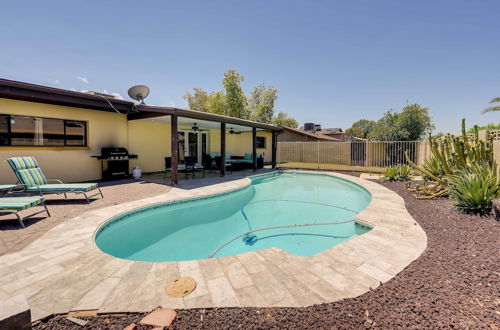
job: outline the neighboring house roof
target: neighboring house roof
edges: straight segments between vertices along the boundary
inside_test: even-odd
[[[148,118],[170,115],[177,115],[182,117],[253,127],[266,130],[275,131],[281,131],[281,128],[273,125],[199,111],[174,107],[169,107],[145,105],[136,105],[132,102],[98,95],[67,90],[23,82],[4,79],[0,79],[0,98],[12,99],[17,100],[74,107],[111,112],[117,111],[123,114],[127,114],[128,120]]]
[[[342,129],[340,128],[323,128],[325,129],[321,129],[320,133],[323,134],[336,134],[343,133]]]
[[[342,140],[335,138],[331,137],[323,134],[310,132],[301,129],[288,127],[283,126],[279,126],[284,130],[287,130],[292,132],[310,137],[321,140],[334,141],[340,142]]]

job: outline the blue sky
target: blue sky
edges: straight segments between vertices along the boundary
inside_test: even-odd
[[[389,109],[401,109],[407,102],[427,105],[439,131],[457,132],[461,117],[465,117],[470,125],[500,122],[500,113],[479,114],[491,98],[500,96],[500,1],[439,1],[260,1],[210,1],[18,1],[0,8],[0,77],[75,90],[89,89],[126,95],[127,88],[135,84],[146,84],[152,89],[147,104],[187,106],[182,96],[194,86],[212,90],[220,89],[223,72],[233,67],[245,77],[244,87],[248,93],[254,85],[264,82],[280,89],[276,110],[286,111],[302,124],[309,121],[321,124],[325,127],[347,127],[360,118],[376,119]]]

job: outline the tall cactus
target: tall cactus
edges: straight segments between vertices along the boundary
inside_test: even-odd
[[[459,170],[468,169],[474,164],[485,163],[491,166],[495,164],[493,152],[493,142],[492,137],[486,141],[480,140],[478,127],[474,125],[474,134],[471,140],[467,137],[465,126],[465,119],[462,119],[462,132],[461,136],[454,136],[449,134],[441,139],[435,139],[429,136],[429,141],[432,155],[437,161],[444,174],[442,178],[435,176],[423,167],[412,162],[407,153],[405,155],[407,162],[417,171],[432,179],[427,181],[422,185],[416,185],[414,189],[408,184],[409,189],[416,192],[416,197],[423,199],[433,198],[447,194],[447,177],[456,174]]]

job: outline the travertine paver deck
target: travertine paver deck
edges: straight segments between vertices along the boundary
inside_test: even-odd
[[[120,181],[106,182],[100,185],[105,198],[92,200],[88,205],[81,195],[68,194],[69,200],[64,200],[63,195],[48,195],[47,200],[47,204],[52,216],[47,218],[44,214],[25,220],[26,228],[20,230],[17,219],[11,215],[4,215],[0,216],[0,255],[15,252],[20,250],[49,230],[62,222],[86,211],[157,195],[168,192],[171,188],[165,185],[153,184],[145,181],[127,180],[118,180]],[[29,214],[35,209],[31,209],[23,212],[22,214]]]
[[[102,313],[117,312],[148,311],[160,305],[175,308],[249,306],[304,306],[357,296],[389,280],[419,256],[426,247],[426,235],[405,209],[403,199],[395,193],[376,183],[346,175],[327,173],[354,181],[370,191],[373,199],[369,206],[358,215],[357,219],[373,226],[371,231],[311,257],[300,257],[276,248],[267,249],[233,256],[193,261],[156,263],[121,260],[103,253],[94,245],[93,234],[99,225],[115,215],[143,206],[161,202],[229,191],[250,184],[247,178],[191,189],[172,188],[167,194],[90,211],[60,224],[19,252],[0,256],[0,299],[15,295],[22,292],[28,297],[34,320],[53,313],[65,313],[76,310],[97,310]],[[197,288],[193,293],[183,298],[170,298],[164,294],[166,284],[179,276],[192,276],[197,282]]]

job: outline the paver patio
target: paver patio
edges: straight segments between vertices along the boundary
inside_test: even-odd
[[[129,261],[115,258],[100,251],[94,244],[93,235],[97,227],[111,217],[142,206],[180,199],[213,194],[240,188],[250,184],[250,179],[221,180],[217,178],[204,179],[215,184],[187,188],[177,187],[157,196],[86,211],[55,226],[29,245],[18,252],[0,256],[0,299],[21,293],[27,294],[32,311],[33,320],[55,313],[64,313],[77,310],[96,310],[101,313],[116,312],[148,311],[160,305],[173,308],[251,306],[304,306],[357,296],[391,279],[422,253],[427,244],[425,233],[407,212],[402,198],[390,190],[374,182],[339,174],[327,173],[354,181],[370,191],[373,199],[369,206],[358,215],[357,219],[374,227],[371,231],[311,257],[300,257],[277,248],[266,249],[227,257],[181,262],[166,262],[158,263]],[[170,298],[164,294],[166,284],[179,276],[192,276],[197,282],[197,288],[193,293],[183,298]]]
[[[0,255],[15,252],[20,250],[49,230],[58,224],[82,213],[91,210],[149,197],[168,192],[172,188],[164,185],[150,183],[146,181],[126,180],[119,181],[100,183],[105,199],[94,199],[89,205],[81,196],[68,194],[69,200],[66,201],[62,195],[48,195],[47,200],[47,205],[51,213],[52,217],[38,216],[25,220],[26,228],[21,230],[16,219],[11,215],[6,215],[0,216]],[[33,210],[24,211],[23,215],[30,214]]]

